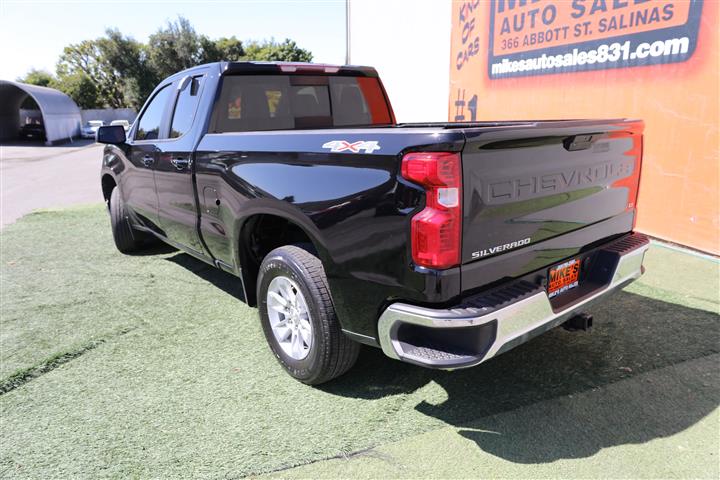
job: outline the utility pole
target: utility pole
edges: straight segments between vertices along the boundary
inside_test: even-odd
[[[350,64],[350,49],[351,45],[350,44],[351,40],[350,33],[350,0],[345,0],[345,10],[346,42],[345,63],[346,65]]]

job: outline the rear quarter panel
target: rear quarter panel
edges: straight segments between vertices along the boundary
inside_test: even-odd
[[[196,178],[201,208],[201,232],[213,256],[231,265],[243,267],[239,253],[241,228],[255,214],[272,214],[287,218],[302,228],[313,241],[325,268],[334,302],[344,329],[375,338],[377,317],[384,306],[395,298],[412,299],[421,302],[445,300],[460,293],[458,268],[443,272],[422,272],[412,267],[409,246],[409,219],[425,200],[422,189],[398,177],[401,155],[410,149],[460,150],[464,137],[459,133],[425,129],[419,130],[378,128],[355,130],[321,130],[208,134],[201,140],[195,159]],[[351,143],[359,141],[377,141],[380,148],[370,153],[345,151],[333,152],[322,146],[337,139]]]

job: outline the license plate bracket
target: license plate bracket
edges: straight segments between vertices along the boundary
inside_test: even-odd
[[[578,287],[579,285],[581,262],[579,258],[574,258],[552,267],[548,271],[548,282],[547,290],[549,298],[553,298],[561,294]]]

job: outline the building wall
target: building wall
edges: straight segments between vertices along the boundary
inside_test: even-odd
[[[638,205],[637,229],[654,236],[720,255],[719,140],[719,106],[720,72],[718,46],[718,1],[605,2],[548,0],[539,3],[471,0],[452,3],[453,33],[450,72],[449,116],[451,120],[479,120],[573,118],[639,118],[645,121],[643,170]],[[589,52],[614,43],[627,46],[627,52],[610,50],[603,62],[575,64],[575,50]],[[527,60],[543,56],[570,55],[570,61],[562,65],[532,64],[533,70],[527,70]],[[662,53],[664,43],[677,39],[687,40],[688,48],[671,54]],[[645,51],[635,50],[642,44],[657,44],[656,57],[645,56]],[[493,71],[492,65],[500,65],[513,60],[515,71]],[[530,25],[531,12],[540,9],[535,17],[547,20]],[[638,26],[640,15],[653,21]],[[546,32],[560,33],[548,39]]]
[[[450,46],[451,4],[450,0],[417,0],[411,1],[389,0],[350,1],[350,63],[375,67],[379,73],[392,103],[398,122],[446,121],[449,78],[448,66]]]

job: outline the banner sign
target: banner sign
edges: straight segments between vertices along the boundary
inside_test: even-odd
[[[488,75],[492,79],[639,66],[686,61],[691,57],[696,47],[703,0],[492,0],[490,4]],[[463,53],[465,57],[479,53],[473,47],[474,19],[468,16],[482,4],[476,0],[459,11],[461,17],[466,13],[469,20],[464,27],[462,39],[468,46]],[[459,71],[463,64],[459,59],[456,65]]]

